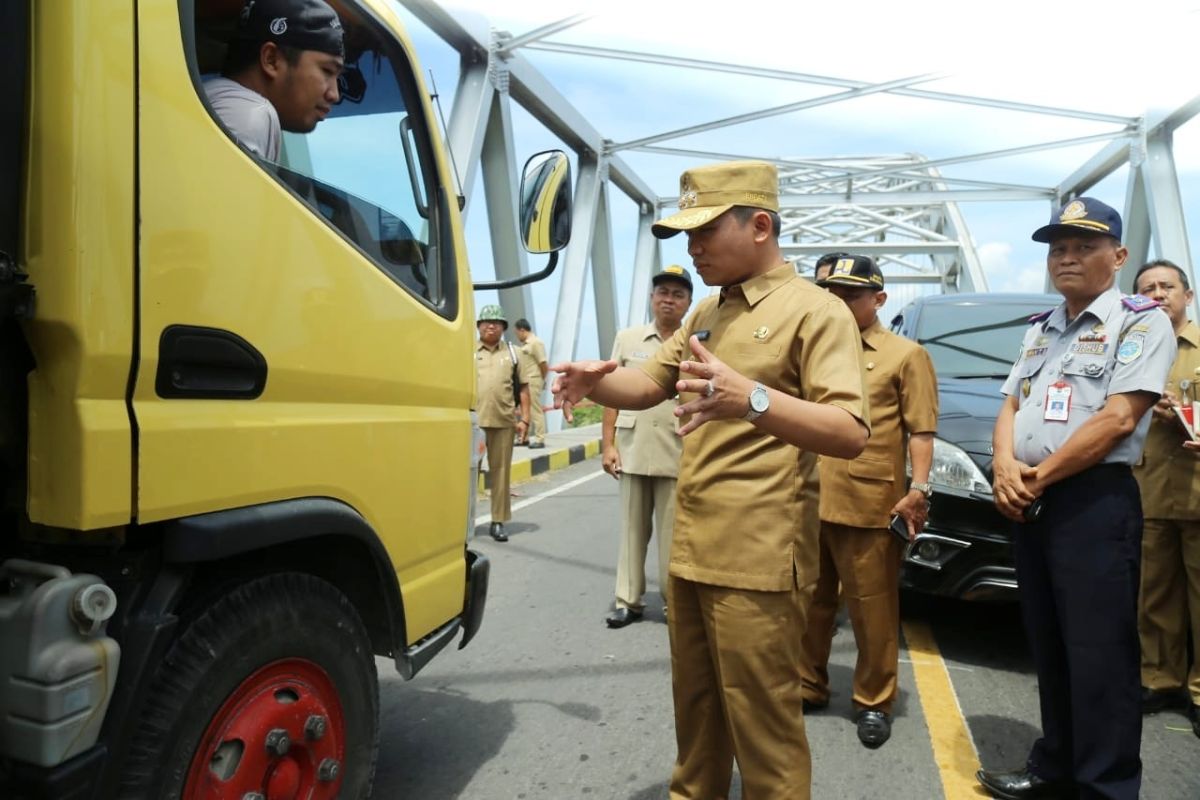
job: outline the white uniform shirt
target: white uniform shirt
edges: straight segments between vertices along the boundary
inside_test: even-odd
[[[1017,397],[1018,409],[1014,422],[1014,456],[1021,462],[1035,466],[1057,451],[1083,423],[1103,407],[1110,395],[1143,391],[1160,396],[1176,354],[1175,336],[1169,318],[1157,307],[1134,310],[1114,287],[1099,295],[1075,320],[1067,321],[1065,302],[1046,315],[1038,315],[1024,338],[1021,355],[1001,390],[1004,395]],[[1113,448],[1100,462],[1134,465],[1140,457],[1152,416],[1148,410],[1131,434]],[[1046,405],[1063,395],[1050,393],[1051,386],[1069,386],[1070,398],[1063,411],[1067,419],[1047,419]],[[1135,297],[1127,301],[1135,307],[1143,305],[1146,299]]]

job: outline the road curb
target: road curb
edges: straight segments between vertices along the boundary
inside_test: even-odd
[[[553,450],[529,459],[518,461],[512,464],[510,475],[510,486],[526,482],[538,475],[567,467],[599,455],[600,451],[600,438]],[[481,472],[478,485],[478,491],[483,492],[490,487],[490,473]]]

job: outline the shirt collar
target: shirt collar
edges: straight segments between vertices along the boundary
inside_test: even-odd
[[[767,272],[749,279],[739,285],[749,305],[753,307],[764,298],[780,287],[797,277],[795,269],[790,263],[786,263]]]
[[[499,350],[504,341],[505,340],[501,339],[494,348],[489,347],[481,340],[477,340],[477,351],[484,350],[491,352],[496,352],[494,351]]]
[[[879,319],[877,319],[866,329],[861,332],[861,337],[865,346],[869,347],[873,350],[878,350],[879,343],[884,338],[886,333]]]
[[[1195,321],[1189,321],[1178,335],[1178,339],[1188,342],[1193,348],[1200,347],[1200,328]]]
[[[652,321],[646,325],[641,334],[641,339],[643,342],[653,338],[661,342],[662,338],[659,336],[656,324]]]
[[[1116,304],[1120,302],[1121,294],[1114,285],[1096,297],[1082,313],[1071,324],[1075,323],[1086,315],[1090,315],[1102,322],[1108,319]],[[1048,320],[1045,327],[1064,331],[1068,328],[1067,313],[1067,307],[1065,301],[1055,308]]]

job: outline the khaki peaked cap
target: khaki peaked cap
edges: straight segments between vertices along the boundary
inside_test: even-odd
[[[735,206],[748,206],[778,212],[779,206],[777,169],[772,163],[755,161],[735,161],[689,169],[682,173],[680,180],[679,212],[654,223],[651,230],[657,238],[666,239],[682,231],[695,229],[711,221]]]

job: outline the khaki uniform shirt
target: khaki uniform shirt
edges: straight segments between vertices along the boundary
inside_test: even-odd
[[[621,410],[616,419],[616,443],[623,473],[656,477],[677,477],[683,442],[676,432],[678,425],[673,412],[677,404],[675,396],[649,409],[638,411]],[[619,366],[638,367],[654,356],[662,342],[655,325],[651,323],[622,330],[615,337],[611,359],[617,361]]]
[[[821,520],[844,525],[867,528],[885,528],[890,520],[890,510],[906,493],[906,447],[909,434],[937,432],[938,399],[936,377],[932,362],[926,350],[916,343],[888,331],[877,321],[861,335],[872,433],[862,454],[851,461],[824,456],[819,459]]]
[[[482,341],[478,341],[475,354],[477,371],[478,399],[477,413],[480,428],[515,428],[517,408],[514,398],[512,378],[513,368],[512,355],[517,352],[515,344],[510,354],[509,344],[502,339],[495,348],[489,348]],[[522,374],[519,380],[523,385],[527,383],[527,378]]]
[[[547,362],[547,353],[545,345],[541,339],[531,332],[524,343],[520,345],[519,349],[524,353],[530,357],[533,362],[535,375],[538,380],[542,380],[540,365]]]
[[[540,370],[532,355],[519,346],[514,345],[518,356],[519,367],[521,374],[521,381],[531,385],[540,384],[542,380]]]
[[[1119,291],[1112,287],[1101,294],[1073,320],[1068,320],[1065,302],[1054,309],[1043,321],[1037,316],[1024,338],[1021,354],[1001,390],[1005,396],[1016,396],[1018,408],[1014,421],[1014,455],[1020,462],[1035,466],[1060,449],[1076,430],[1104,407],[1110,395],[1143,391],[1161,395],[1176,352],[1174,332],[1167,316],[1154,306],[1138,312],[1127,308]],[[1117,444],[1100,462],[1134,465],[1140,457],[1152,414],[1148,411],[1131,434]],[[1067,420],[1047,419],[1046,405],[1066,405]],[[1062,384],[1070,388],[1070,404],[1064,404],[1061,393],[1051,396],[1049,388]]]
[[[1179,423],[1153,416],[1145,444],[1142,462],[1135,468],[1134,473],[1140,485],[1144,517],[1152,519],[1200,519],[1200,457],[1182,447],[1186,435]],[[1189,322],[1177,336],[1178,354],[1170,371],[1166,388],[1174,392],[1182,403],[1189,403],[1189,393],[1180,390],[1180,381],[1185,379],[1200,384],[1200,329],[1195,322]],[[1200,385],[1195,391],[1200,400]]]
[[[676,514],[669,574],[706,584],[761,591],[784,591],[814,582],[818,576],[819,532],[816,454],[800,450],[740,419],[707,422],[685,438],[676,494]],[[704,346],[747,378],[796,397],[841,408],[865,423],[869,419],[863,391],[862,356],[857,327],[843,301],[798,277],[791,265],[784,265],[701,301],[681,329],[641,368],[671,396],[679,376],[678,363],[692,357],[688,338],[699,329],[711,332]]]

